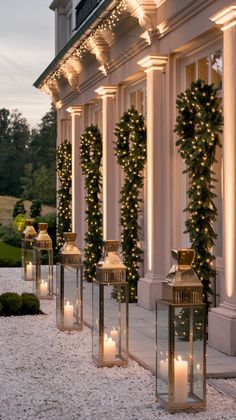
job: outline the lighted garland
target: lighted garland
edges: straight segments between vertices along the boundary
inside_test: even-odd
[[[85,186],[87,193],[86,199],[87,207],[86,213],[87,229],[85,236],[86,245],[85,250],[85,276],[87,280],[91,282],[95,277],[95,265],[99,260],[102,254],[103,239],[102,238],[102,225],[101,202],[100,198],[101,192],[101,173],[100,169],[102,154],[102,139],[100,131],[98,127],[92,125],[86,129],[81,137],[80,157],[82,172],[85,176]]]
[[[146,129],[143,116],[133,108],[123,114],[120,122],[114,132],[117,138],[115,148],[118,162],[124,170],[125,176],[124,184],[121,193],[121,229],[122,227],[121,241],[124,263],[127,267],[127,280],[129,283],[129,297],[131,303],[137,301],[137,283],[139,279],[139,274],[138,270],[142,252],[138,245],[140,230],[139,220],[140,204],[142,201],[140,197],[140,192],[143,187],[143,171],[146,159]]]
[[[70,232],[72,227],[71,224],[72,215],[71,214],[71,195],[70,191],[71,187],[72,172],[71,153],[71,144],[67,139],[58,146],[56,154],[57,168],[57,172],[60,183],[60,187],[58,191],[58,211],[57,216],[58,220],[57,225],[57,251],[61,248],[64,243],[64,239],[63,232]]]
[[[189,203],[185,211],[187,211],[189,216],[186,222],[186,233],[189,233],[191,245],[196,252],[194,267],[203,284],[204,301],[208,303],[208,294],[212,293],[211,282],[216,273],[213,264],[215,257],[212,253],[212,249],[214,245],[217,236],[213,229],[213,225],[217,216],[217,210],[213,200],[216,196],[213,192],[214,182],[212,166],[215,161],[216,147],[221,145],[219,135],[223,121],[222,112],[219,101],[216,95],[217,91],[213,85],[209,85],[200,80],[191,84],[191,88],[178,95],[176,103],[178,111],[177,122],[175,128],[175,132],[180,136],[176,143],[179,152],[186,165],[186,169],[183,173],[188,173],[190,180],[190,187],[187,192],[189,199]]]

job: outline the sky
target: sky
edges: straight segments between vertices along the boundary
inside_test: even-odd
[[[49,96],[35,88],[33,84],[54,57],[54,12],[48,8],[53,0],[0,0],[0,108],[6,108],[10,110],[17,109],[25,117],[32,128],[37,126],[40,122],[43,115],[50,110],[51,100]]]

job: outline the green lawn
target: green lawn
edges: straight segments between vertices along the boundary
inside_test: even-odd
[[[13,246],[0,242],[0,266],[3,267],[8,267],[21,266],[21,248],[17,248]]]

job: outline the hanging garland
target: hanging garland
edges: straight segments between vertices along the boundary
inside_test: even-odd
[[[176,143],[179,152],[186,165],[186,170],[183,172],[188,174],[190,178],[190,187],[187,192],[189,199],[189,203],[187,207],[184,211],[188,212],[189,217],[186,221],[186,233],[189,233],[191,245],[196,252],[194,267],[203,284],[204,301],[208,304],[208,294],[212,293],[211,282],[216,273],[213,264],[215,257],[212,253],[212,249],[215,243],[217,236],[213,229],[213,224],[216,220],[217,214],[217,210],[213,200],[216,196],[213,192],[214,182],[212,166],[215,161],[216,147],[221,146],[219,135],[223,123],[222,110],[220,106],[219,100],[216,95],[217,91],[213,85],[209,85],[200,80],[191,84],[191,88],[178,95],[176,103],[179,112],[176,125],[175,130],[179,137]]]
[[[58,220],[57,227],[57,251],[61,248],[64,243],[64,237],[63,233],[71,231],[72,227],[71,200],[71,192],[70,194],[72,175],[72,162],[71,164],[72,157],[71,144],[68,140],[64,140],[58,147],[56,152],[57,172],[60,183],[60,189],[57,191],[58,195],[58,211],[57,216]]]
[[[138,270],[142,252],[138,246],[139,236],[141,230],[138,219],[140,211],[140,204],[142,201],[139,196],[144,183],[143,171],[146,159],[146,129],[143,116],[133,108],[123,114],[120,122],[114,132],[117,138],[115,149],[118,161],[125,173],[125,179],[123,187],[121,191],[121,197],[120,201],[121,205],[121,226],[122,230],[121,241],[124,263],[127,267],[127,280],[129,283],[129,297],[131,303],[137,301],[137,283],[139,279],[139,274]]]
[[[85,276],[87,280],[91,282],[95,277],[95,266],[102,254],[103,239],[102,238],[102,225],[101,202],[100,198],[101,192],[101,173],[100,169],[102,154],[102,139],[100,131],[98,127],[92,125],[87,128],[81,137],[80,157],[82,172],[85,176],[85,185],[87,192],[86,200],[87,206],[86,214],[87,214],[86,220],[88,227],[85,236],[86,245],[85,252],[86,259],[85,262]]]

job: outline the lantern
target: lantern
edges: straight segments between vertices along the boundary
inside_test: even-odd
[[[36,232],[33,226],[33,219],[27,219],[26,222],[27,224],[25,230],[23,231],[22,248],[22,278],[27,281],[28,280],[32,280],[33,278],[33,242],[35,238],[36,234]]]
[[[203,294],[203,290],[201,282],[192,268],[192,263],[196,252],[192,249],[181,249],[179,250],[172,250],[172,255],[177,260],[177,264],[173,266],[162,286],[162,300],[157,301],[156,310],[156,391],[157,398],[162,404],[166,406],[171,413],[180,410],[192,409],[191,410],[204,408],[206,404],[206,338],[205,329],[206,321],[205,319],[206,305],[202,303]]]
[[[61,330],[82,330],[83,326],[83,303],[82,268],[82,256],[80,250],[75,244],[77,234],[75,233],[69,232],[64,234],[66,241],[61,250],[59,256],[60,261],[57,265],[56,278],[56,309],[57,327]]]
[[[92,352],[94,360],[98,367],[107,366],[126,366],[128,363],[128,284],[126,281],[126,268],[117,253],[119,246],[119,242],[110,240],[105,242],[104,250],[104,254],[96,267],[96,278],[93,282],[92,293]]]
[[[41,299],[53,299],[53,256],[52,241],[50,237],[47,232],[47,223],[39,223],[39,230],[36,237],[34,242],[33,253],[33,265],[34,287],[34,291],[37,296]]]

